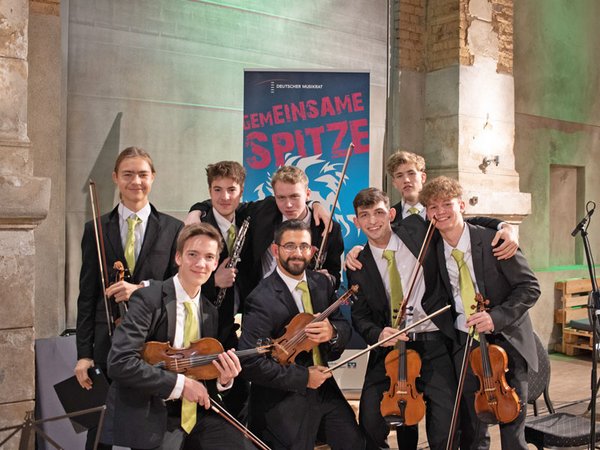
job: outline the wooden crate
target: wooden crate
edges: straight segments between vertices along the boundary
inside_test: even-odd
[[[555,311],[555,322],[561,326],[561,342],[555,345],[555,350],[569,355],[573,355],[583,350],[592,350],[592,333],[579,330],[569,327],[570,321],[583,319],[588,317],[588,309],[587,307],[589,294],[592,288],[590,279],[580,278],[558,281],[555,284],[555,288],[560,297],[559,306]],[[596,281],[600,283],[600,279]]]
[[[568,327],[563,328],[563,337],[562,337],[565,349],[564,353],[570,356],[580,353],[583,350],[591,351],[592,349],[593,339],[592,332],[580,330]]]

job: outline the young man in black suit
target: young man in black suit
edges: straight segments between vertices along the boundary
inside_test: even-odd
[[[369,345],[384,339],[397,331],[393,324],[396,320],[398,309],[410,288],[409,284],[427,229],[425,222],[420,216],[415,215],[404,220],[392,231],[391,223],[396,213],[394,209],[390,209],[389,199],[383,191],[374,188],[360,190],[354,199],[355,225],[367,235],[368,243],[358,257],[363,266],[360,270],[347,272],[350,285],[358,284],[360,289],[352,306],[352,321],[355,328]],[[426,404],[426,424],[430,449],[444,449],[450,427],[452,408],[456,390],[456,381],[451,356],[452,341],[456,339],[451,313],[448,312],[420,325],[409,334],[408,348],[417,351],[421,358],[422,365],[416,388],[423,393]],[[387,448],[387,438],[389,427],[380,410],[383,393],[390,388],[390,380],[386,375],[384,360],[399,339],[393,339],[370,352],[367,370],[361,396],[359,422],[368,439],[368,449]],[[450,301],[441,284],[434,252],[430,248],[424,257],[423,276],[417,277],[407,303],[407,324],[420,319],[446,305]],[[415,426],[397,426],[398,449],[417,449],[418,433]],[[401,283],[400,289],[395,285],[394,276]]]
[[[358,427],[353,412],[330,373],[324,373],[325,366],[332,356],[341,354],[351,334],[350,326],[338,310],[322,321],[308,324],[305,328],[306,338],[317,345],[311,353],[301,352],[291,365],[283,365],[268,357],[247,358],[243,362],[243,376],[251,382],[249,413],[250,428],[271,448],[313,450],[317,436],[334,449],[364,449],[364,439]],[[309,225],[301,220],[290,220],[282,223],[275,234],[274,242],[270,247],[277,264],[273,273],[259,283],[256,288],[247,299],[240,349],[254,348],[258,339],[281,337],[284,333],[286,325],[300,312],[316,313],[324,311],[335,299],[334,288],[325,275],[306,269],[311,259],[313,251]]]
[[[500,426],[502,449],[528,449],[524,437],[527,391],[527,371],[529,366],[536,372],[538,362],[532,326],[528,311],[536,302],[540,294],[539,284],[521,252],[507,260],[498,260],[492,252],[493,231],[467,223],[463,219],[465,204],[462,198],[462,189],[458,181],[445,177],[438,177],[424,186],[419,198],[427,208],[428,218],[436,218],[435,225],[441,238],[435,244],[443,282],[452,297],[455,311],[455,326],[459,334],[459,346],[455,354],[455,365],[460,368],[467,334],[473,326],[478,334],[486,333],[488,342],[501,346],[508,355],[508,372],[506,376],[509,385],[515,389],[521,400],[522,406],[521,412],[515,421]],[[479,420],[474,409],[474,394],[480,384],[469,366],[465,383],[461,413],[461,449],[479,449],[488,447],[487,425]],[[474,295],[477,291],[490,302],[487,311],[473,312]]]
[[[132,294],[128,312],[115,332],[108,360],[109,374],[113,380],[108,396],[106,425],[102,435],[103,442],[139,449],[223,449],[242,449],[245,444],[242,435],[221,417],[209,409],[211,398],[216,399],[217,391],[227,390],[241,369],[237,355],[230,350],[219,355],[218,360],[213,361],[219,372],[218,380],[204,383],[147,363],[141,355],[145,344],[150,341],[169,342],[176,348],[184,348],[200,337],[213,337],[217,335],[218,313],[214,305],[201,295],[201,287],[218,265],[218,257],[223,243],[219,232],[209,224],[193,224],[185,227],[180,234],[177,243],[176,261],[179,267],[178,274],[162,282],[157,282]]]
[[[237,277],[238,269],[226,267],[230,260],[233,245],[243,221],[240,214],[236,214],[243,192],[246,171],[240,164],[234,161],[223,161],[207,166],[206,171],[212,207],[201,220],[210,224],[220,231],[225,243],[219,257],[219,266],[203,287],[203,293],[215,306],[220,289],[227,289],[225,296],[218,308],[219,312],[219,326],[218,337],[226,348],[237,348],[238,340],[236,332],[240,325],[234,323],[234,316],[241,311],[241,291]],[[242,421],[246,421],[244,408],[248,395],[249,388],[246,381],[237,377],[232,388],[224,399],[228,411]],[[242,251],[241,257],[242,261],[247,258],[246,254]]]
[[[121,261],[129,270],[131,277],[129,281],[120,281],[108,287],[105,294],[118,302],[128,301],[132,293],[151,280],[163,280],[178,272],[174,260],[177,236],[183,225],[179,220],[158,211],[149,202],[148,198],[155,176],[155,171],[151,157],[142,148],[130,147],[121,152],[116,161],[112,178],[119,190],[120,203],[109,213],[100,217],[102,227],[107,267],[110,276],[115,261]],[[86,223],[81,245],[82,249],[82,263],[79,286],[80,290],[77,302],[77,322],[76,343],[78,360],[74,372],[82,388],[92,389],[92,382],[88,375],[90,367],[99,366],[106,374],[106,362],[111,343],[104,301],[93,221]],[[96,434],[96,429],[89,429],[85,449],[92,449]]]

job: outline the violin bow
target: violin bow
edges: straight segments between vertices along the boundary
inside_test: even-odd
[[[319,250],[317,254],[314,270],[321,270],[324,263],[324,259],[323,257],[326,246],[330,232],[332,222],[338,200],[344,180],[346,172],[350,157],[354,148],[354,144],[351,142],[348,147],[347,152],[340,179],[337,188],[331,212],[325,228],[325,234],[323,237]]]
[[[105,311],[108,325],[108,333],[111,338],[115,326],[114,319],[111,313],[109,299],[106,293],[106,289],[109,285],[105,251],[104,241],[103,237],[99,206],[97,198],[96,185],[94,181],[90,178],[89,185],[90,198],[93,216],[94,232],[99,264]]]
[[[422,264],[435,230],[436,219],[433,217],[429,225],[425,238],[421,247],[414,267],[410,277],[408,293],[405,295],[400,308],[400,312],[392,325],[393,328],[398,328],[406,312],[407,303],[411,295],[418,276],[421,272]]]
[[[237,429],[258,448],[262,450],[271,450],[268,446],[247,428],[242,424],[224,408],[216,401],[209,397],[211,406],[211,409],[222,417],[233,426]]]
[[[461,368],[453,410],[448,438],[446,448],[446,450],[452,450],[454,439],[454,437],[458,421],[458,414],[460,407],[460,399],[461,401],[469,358],[472,348],[474,338],[475,328],[471,327],[470,331],[467,335]]]
[[[367,347],[359,352],[344,360],[336,364],[332,367],[325,370],[324,373],[328,373],[333,371],[345,365],[349,362],[378,347],[387,342],[397,337],[415,327],[445,312],[450,309],[450,305],[446,305],[433,313],[421,319],[383,339]]]

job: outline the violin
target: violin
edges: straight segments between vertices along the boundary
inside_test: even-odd
[[[197,380],[208,380],[218,378],[219,374],[218,370],[212,363],[224,350],[220,342],[216,339],[207,337],[192,342],[188,348],[182,349],[176,349],[170,346],[169,343],[152,341],[146,343],[142,351],[142,359],[152,365],[159,368],[184,375]],[[216,401],[210,398],[211,409],[237,429],[260,450],[271,450],[268,446],[241,423]],[[269,352],[273,345],[270,344],[251,349],[234,352],[239,358]]]
[[[416,379],[419,378],[422,364],[419,354],[415,350],[407,349],[405,341],[398,341],[395,349],[388,353],[385,359],[386,374],[390,381],[390,388],[384,393],[380,406],[381,414],[390,425],[409,426],[418,424],[423,418],[425,414],[425,405],[422,393],[418,392],[416,386]],[[405,322],[407,304],[417,279],[421,272],[423,261],[434,232],[435,218],[430,223],[410,279],[408,292],[402,302],[400,311],[393,325],[396,329],[399,323]]]
[[[279,363],[283,365],[289,365],[293,363],[299,353],[306,351],[310,351],[318,344],[308,339],[304,328],[310,323],[314,323],[322,321],[337,309],[340,305],[349,301],[350,297],[354,295],[358,292],[359,286],[354,284],[347,292],[340,297],[325,310],[316,316],[308,313],[300,313],[293,317],[291,321],[286,325],[284,335],[274,340],[274,344],[270,355]]]
[[[505,424],[514,421],[518,416],[521,410],[520,400],[516,392],[506,381],[505,374],[508,370],[508,358],[505,350],[498,345],[488,344],[484,333],[479,333],[480,346],[472,350],[470,357],[471,368],[478,378],[480,383],[480,388],[475,397],[475,410],[478,417],[482,422],[490,424],[500,423]],[[477,312],[485,312],[490,300],[484,300],[482,294],[476,293]]]
[[[422,393],[418,392],[416,386],[416,379],[420,376],[421,364],[420,356],[415,350],[407,349],[405,341],[399,341],[395,349],[387,354],[385,360],[386,374],[390,379],[390,388],[384,393],[380,406],[381,414],[390,425],[402,425],[409,426],[418,424],[423,418],[425,414],[425,405]]]
[[[145,343],[142,352],[142,358],[149,364],[171,372],[180,373],[188,377],[198,380],[209,380],[218,378],[219,374],[218,370],[211,362],[217,360],[220,354],[224,352],[223,346],[217,339],[206,337],[193,342],[187,348],[179,349],[171,347],[169,343],[163,342],[152,341]],[[236,351],[234,352],[240,359],[245,357],[268,353],[275,347],[271,343],[264,345],[260,345],[256,348]]]

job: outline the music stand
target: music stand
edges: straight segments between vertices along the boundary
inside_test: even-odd
[[[100,415],[98,422],[98,429],[101,429],[103,424],[106,405],[101,406],[44,419],[35,420],[34,411],[27,411],[23,424],[1,428],[0,432],[15,430],[0,442],[0,448],[12,437],[21,431],[21,436],[19,444],[19,450],[28,450],[31,437],[31,432],[33,429],[34,435],[37,433],[47,442],[58,450],[65,450],[42,430],[38,425],[47,422],[60,420],[66,418],[70,418],[99,411]],[[99,443],[100,433],[98,433],[95,440],[93,449],[96,450]]]

